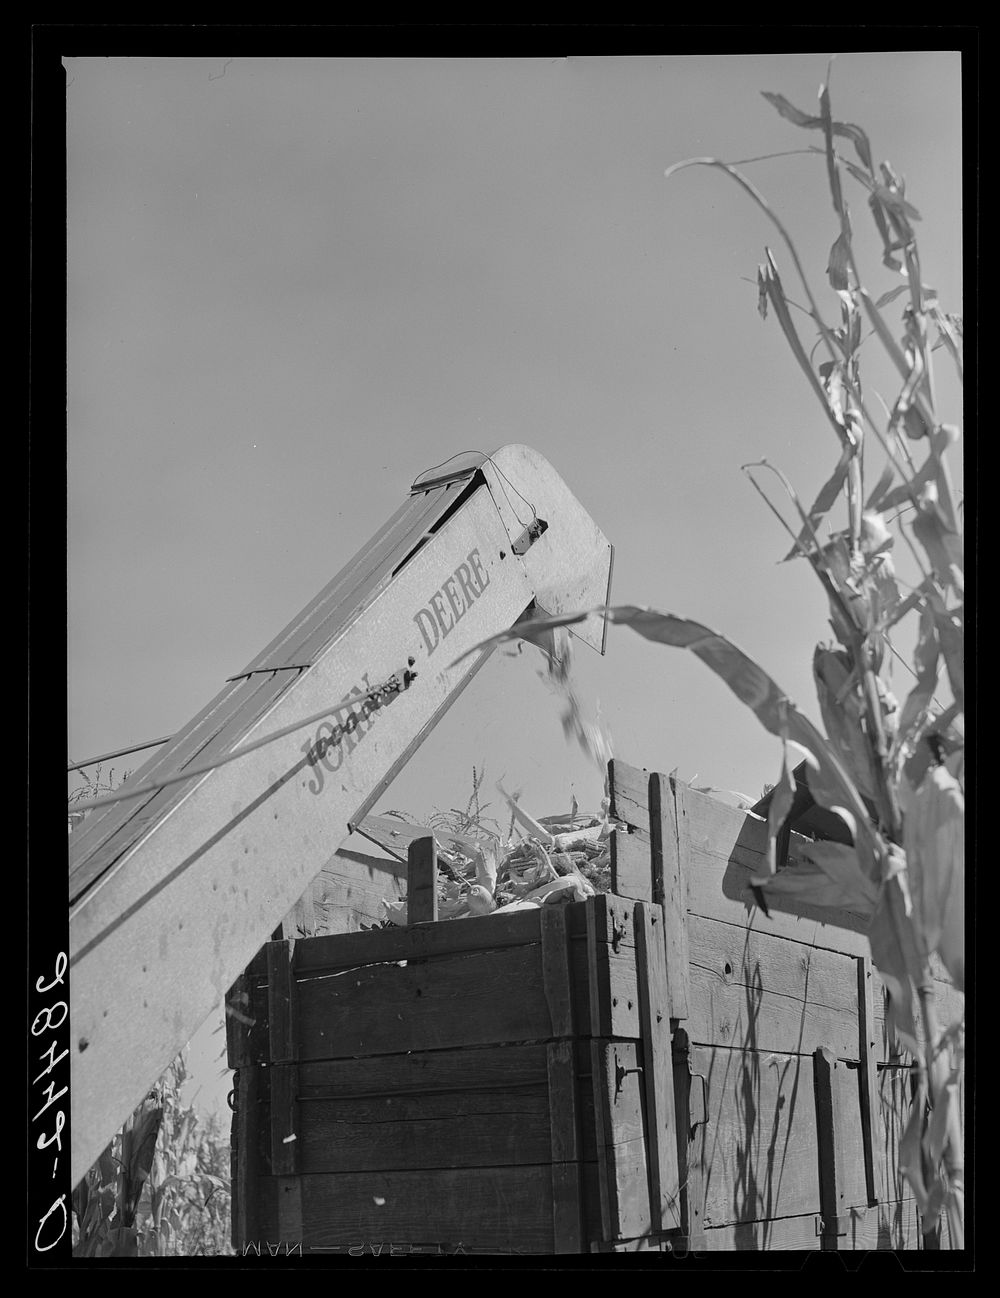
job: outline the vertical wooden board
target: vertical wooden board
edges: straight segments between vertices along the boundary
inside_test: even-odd
[[[257,1238],[265,1231],[270,1223],[262,1219],[260,1193],[263,1171],[257,1154],[260,1122],[258,1083],[260,1069],[249,1066],[242,1066],[236,1083],[235,1110],[232,1121],[233,1174],[232,1189],[232,1244],[238,1250],[245,1241]]]
[[[297,988],[294,974],[295,952],[295,941],[275,941],[267,944],[267,995],[270,1062],[291,1062],[297,1057]]]
[[[408,849],[407,886],[407,920],[409,925],[438,921],[437,868],[437,853],[435,840],[432,835],[411,841]]]
[[[851,1208],[867,1210],[867,1191],[865,1181],[857,1075],[850,1070],[828,1049],[820,1048],[814,1052],[813,1063],[823,1249],[838,1250],[851,1232]]]
[[[875,1018],[874,973],[871,957],[858,957],[857,962],[858,996],[859,1070],[858,1081],[866,1191],[866,1201],[870,1206],[878,1202],[875,1169],[875,1143],[878,1138],[878,1079],[877,1070],[880,1030]]]
[[[274,1065],[269,1069],[270,1091],[271,1160],[273,1174],[280,1176],[295,1176],[299,1171],[299,1152],[301,1137],[298,1097],[298,1069],[296,1064],[282,1063]]]
[[[634,944],[616,946],[602,939],[602,928],[592,922],[599,917],[594,910],[588,912],[589,929],[586,943],[575,943],[571,952],[578,1000],[588,1007],[586,1014],[577,1018],[577,1032],[603,1038],[609,1036],[637,1039],[639,1035],[639,1006]]]
[[[574,1045],[569,1040],[547,1046],[548,1102],[550,1118],[550,1149],[552,1169],[553,1252],[560,1254],[575,1254],[583,1251],[584,1226],[581,1169],[581,1144],[579,1134],[580,1113],[578,1104]]]
[[[540,919],[542,940],[541,952],[543,988],[550,1015],[552,1035],[556,1037],[570,1037],[574,1035],[575,1025],[572,964],[570,959],[569,940],[565,908],[560,906],[542,907]]]
[[[648,836],[637,831],[631,833],[620,830],[613,831],[611,842],[611,868],[612,890],[615,895],[634,899],[651,901],[653,897],[651,846]]]
[[[856,1058],[858,1051],[857,979],[855,959],[844,954],[820,950],[757,930],[691,915],[689,919],[691,987],[689,1017],[685,1025],[692,1040],[702,1043],[783,1053],[808,1053],[821,1045],[828,1045],[844,1058]]]
[[[651,1220],[642,1098],[641,1054],[635,1042],[593,1041],[592,1046],[592,1077],[598,1141],[598,1163],[600,1168],[603,1237],[606,1241],[633,1238],[651,1233]]]
[[[303,1204],[303,1178],[296,1175],[280,1175],[275,1177],[275,1187],[278,1224],[278,1239],[283,1245],[292,1246],[304,1243]]]
[[[670,1023],[670,997],[663,932],[664,918],[662,906],[639,902],[635,909],[636,961],[638,980],[643,1077],[646,1106],[647,1157],[650,1177],[650,1206],[652,1231],[679,1229],[681,1225],[677,1157],[677,1125],[673,1081]]]
[[[806,1056],[695,1047],[691,1052],[692,1073],[704,1075],[708,1099],[708,1121],[704,1136],[704,1227],[819,1212],[818,1158],[812,1059]],[[700,1113],[699,1082],[692,1078],[694,1118]]]
[[[688,924],[688,848],[685,823],[679,817],[674,779],[655,773],[650,779],[651,844],[653,857],[654,891],[660,890],[664,910],[668,979],[671,991],[671,1018],[685,1020],[690,1014],[690,962]]]
[[[705,1139],[707,1093],[699,1078],[700,1099],[692,1101],[691,1050],[687,1031],[681,1027],[674,1034],[672,1056],[677,1132],[678,1172],[681,1188],[681,1212],[684,1241],[683,1247],[690,1250],[702,1247],[703,1236]],[[694,1115],[693,1103],[700,1104],[697,1119]]]
[[[649,802],[649,772],[641,768],[637,768],[614,758],[609,764],[611,795],[611,818],[626,822],[645,835],[648,843],[650,831]]]

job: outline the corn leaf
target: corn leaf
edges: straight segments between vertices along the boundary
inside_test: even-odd
[[[959,1070],[951,1070],[945,1083],[934,1096],[933,1107],[925,1138],[925,1146],[928,1158],[932,1165],[939,1164],[948,1142],[949,1129],[952,1119],[958,1108]]]
[[[875,304],[862,288],[858,292],[870,320],[882,344],[906,384],[911,378],[912,367],[895,339],[889,330]],[[907,431],[910,436],[915,438],[929,433],[934,424],[933,416],[921,392],[917,390],[912,393],[912,404],[906,405]]]
[[[913,532],[923,547],[939,581],[944,587],[951,587],[960,595],[964,593],[964,561],[961,537],[949,528],[935,500],[925,494],[912,523]]]
[[[851,461],[856,453],[856,448],[845,440],[836,468],[832,475],[822,487],[808,513],[808,523],[798,535],[796,545],[785,557],[783,561],[788,561],[810,548],[808,544],[825,516],[837,501],[847,479]]]
[[[886,185],[876,183],[872,192],[880,203],[898,217],[902,217],[908,220],[922,220],[921,216],[918,210],[911,204],[906,201],[902,194]]]
[[[795,781],[789,766],[787,742],[782,747],[782,764],[778,782],[772,791],[771,798],[768,806],[767,829],[767,857],[769,873],[772,877],[777,874],[776,846],[777,838],[783,827],[793,804],[796,791]]]
[[[939,644],[945,663],[955,700],[960,710],[964,712],[964,633],[960,622],[960,614],[949,611],[938,593],[933,591],[927,596],[937,632]]]
[[[908,290],[908,284],[902,284],[882,294],[875,302],[874,306],[880,310]]]
[[[889,1025],[906,1048],[916,1055],[919,1050],[913,1010],[915,985],[922,978],[923,964],[906,912],[906,895],[900,878],[897,874],[886,881],[869,928],[872,958],[890,995]]]
[[[914,653],[914,665],[917,676],[916,683],[905,701],[897,727],[893,756],[912,750],[915,734],[931,705],[938,678],[939,642],[935,621],[930,606],[926,602],[921,610],[917,644]]]
[[[912,1189],[922,1218],[927,1219],[929,1203],[929,1191],[924,1179],[923,1158],[924,1105],[922,1087],[921,1092],[912,1105],[910,1115],[899,1148],[899,1167]]]
[[[819,647],[814,652],[813,669],[821,715],[826,733],[853,779],[860,793],[874,801],[876,797],[876,779],[869,742],[863,729],[864,705],[859,695],[856,676],[852,671],[850,657],[846,652]]]
[[[796,125],[806,129],[823,129],[823,117],[809,115],[796,108],[781,93],[761,92],[764,98],[775,107],[782,117]],[[832,121],[829,126],[833,135],[850,139],[863,164],[874,174],[871,150],[866,133],[859,127],[850,123]]]
[[[772,901],[780,897],[793,898],[820,907],[832,909],[845,909],[862,916],[872,915],[878,899],[878,890],[861,869],[854,847],[838,843],[816,842],[801,850],[801,858],[776,875],[752,880],[752,886],[763,890],[765,899]]]
[[[768,248],[767,253],[767,265],[764,269],[764,286],[781,328],[798,363],[821,403],[839,439],[843,442],[846,438],[846,433],[830,404],[827,394],[812,367],[794,326],[773,255]]]
[[[839,174],[836,163],[833,139],[833,129],[828,86],[824,85],[820,93],[821,122],[824,135],[828,180],[835,212],[843,219],[846,215],[843,200]]]
[[[832,288],[837,291],[847,291],[849,287],[848,270],[849,264],[850,242],[846,234],[842,232],[832,246],[829,256],[826,270]]]
[[[958,988],[964,991],[964,796],[957,781],[943,765],[930,770],[913,797],[904,818],[904,841],[907,857],[907,870],[914,915],[927,955],[937,952]]]

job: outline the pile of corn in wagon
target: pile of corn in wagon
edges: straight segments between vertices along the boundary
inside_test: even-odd
[[[402,853],[416,838],[434,836],[437,852],[438,917],[442,920],[503,913],[582,900],[611,890],[611,833],[619,825],[609,817],[606,806],[599,815],[577,812],[534,819],[506,794],[512,813],[512,836],[505,840],[499,835],[468,830],[459,834],[448,828],[415,825],[394,815],[369,816],[360,827],[362,833],[403,860]],[[383,900],[388,923],[404,926],[408,923],[406,900]]]

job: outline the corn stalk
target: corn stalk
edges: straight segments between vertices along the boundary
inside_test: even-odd
[[[800,128],[822,133],[825,164],[837,229],[825,273],[839,302],[839,324],[825,321],[789,233],[758,190],[734,166],[713,158],[695,158],[669,168],[668,176],[694,164],[719,169],[742,188],[772,221],[792,258],[825,359],[816,368],[798,332],[772,249],[758,269],[758,312],[775,317],[835,436],[839,453],[833,472],[806,510],[785,477],[765,462],[742,466],[794,541],[787,558],[805,557],[826,592],[834,641],[816,647],[812,666],[826,735],[820,733],[762,668],[722,635],[684,618],[639,607],[602,608],[523,624],[483,644],[521,638],[544,644],[556,631],[589,617],[605,616],[652,641],[688,649],[710,666],[783,744],[782,769],[767,814],[770,873],[754,882],[756,898],[793,897],[832,912],[841,907],[870,915],[871,954],[889,993],[889,1027],[914,1058],[921,1102],[913,1104],[900,1150],[901,1168],[915,1194],[927,1244],[933,1248],[942,1211],[947,1217],[952,1248],[964,1248],[964,1144],[959,1101],[964,1066],[964,1016],[945,1026],[938,1021],[930,960],[940,959],[956,987],[964,993],[964,742],[958,724],[964,716],[964,587],[961,527],[946,456],[960,434],[936,415],[931,352],[944,346],[962,377],[961,318],[944,313],[922,280],[914,223],[920,217],[888,162],[876,169],[866,132],[832,117],[828,86],[823,86],[817,115],[805,114],[778,94],[764,94],[781,115]],[[806,777],[813,799],[846,821],[853,843],[810,843],[794,866],[777,872],[774,847],[796,791],[788,760],[790,745],[806,756]],[[875,300],[863,285],[842,178],[845,171],[862,189],[883,247],[883,265],[906,281]],[[860,379],[861,344],[873,336],[884,349],[901,379],[899,395],[880,423],[866,403]],[[906,616],[919,616],[913,687],[901,708],[882,674],[893,648],[889,632]],[[891,561],[895,527],[915,558],[923,580],[904,599]],[[764,470],[778,475],[800,523],[791,529],[757,480]],[[871,433],[887,459],[882,474],[866,495],[862,447]],[[847,526],[822,540],[818,531],[835,505],[843,501]],[[884,309],[904,297],[899,325],[889,325]],[[859,161],[840,156],[836,141],[850,142]],[[936,702],[935,691],[947,686],[953,699],[946,707]]]

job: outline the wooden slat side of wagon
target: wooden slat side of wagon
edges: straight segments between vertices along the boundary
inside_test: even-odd
[[[887,1036],[883,988],[871,964],[863,916],[761,911],[754,905],[748,881],[762,872],[766,825],[676,781],[615,761],[610,768],[614,819],[612,893],[562,907],[352,933],[270,942],[232,992],[242,1012],[229,1018],[230,1063],[238,1072],[233,1130],[234,1242],[238,1252],[272,1243],[345,1253],[388,1241],[410,1250],[545,1254],[643,1250],[910,1249],[921,1246],[919,1215],[897,1165],[910,1091],[909,1061]],[[942,980],[938,989],[949,1003],[957,994]]]

